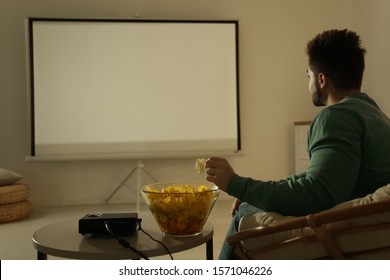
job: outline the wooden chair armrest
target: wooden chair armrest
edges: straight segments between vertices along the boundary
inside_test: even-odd
[[[263,236],[275,233],[294,229],[299,228],[306,227],[307,225],[306,216],[301,216],[299,217],[294,217],[290,219],[277,222],[267,225],[251,228],[245,229],[238,232],[232,235],[227,237],[227,243],[231,245],[238,244],[242,241],[248,239],[256,237]]]
[[[342,221],[386,212],[390,212],[390,199],[388,200],[380,201],[367,204],[354,206],[346,208],[333,208],[314,214],[310,214],[306,216],[294,217],[267,225],[243,230],[232,235],[227,238],[227,242],[232,245],[237,244],[244,240],[252,238],[289,230],[306,227],[320,226],[324,224]]]

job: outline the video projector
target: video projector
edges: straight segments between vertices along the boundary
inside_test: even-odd
[[[78,225],[79,233],[83,235],[87,234],[102,235],[110,235],[106,227],[106,223],[108,225],[110,230],[119,236],[128,236],[135,232],[137,227],[137,223],[141,221],[138,217],[138,213],[94,213],[88,214],[83,217],[79,220]]]

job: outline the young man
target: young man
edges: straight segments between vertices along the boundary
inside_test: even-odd
[[[367,94],[360,92],[365,65],[365,49],[361,47],[360,37],[354,32],[346,30],[330,30],[319,34],[307,43],[309,89],[315,106],[326,106],[313,121],[308,134],[308,150],[311,161],[306,172],[278,181],[264,181],[238,176],[225,158],[211,158],[206,161],[207,180],[216,184],[220,189],[237,198],[232,210],[234,216],[228,235],[235,232],[242,216],[257,211],[274,211],[286,215],[304,215],[321,211],[332,207],[342,202],[367,195],[380,187],[390,183],[390,120]],[[219,259],[235,258],[231,247],[224,243]]]

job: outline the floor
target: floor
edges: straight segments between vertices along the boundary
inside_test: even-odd
[[[120,212],[133,211],[136,206],[132,205],[129,211],[129,205],[117,204],[108,204],[104,205],[65,206],[47,207],[35,207],[32,215],[25,219],[18,221],[8,223],[0,224],[0,260],[32,260],[36,259],[36,252],[32,244],[31,238],[34,232],[42,226],[65,219],[73,218],[78,219],[91,212]],[[214,246],[214,259],[218,258],[219,251],[225,237],[226,232],[231,220],[230,211],[231,205],[233,200],[229,199],[220,199],[216,202],[208,221],[214,225],[214,236],[213,240]],[[172,255],[175,260],[200,260],[205,259],[205,244],[192,249]],[[153,259],[169,259],[169,256],[161,256]],[[48,259],[60,259],[56,257],[49,256]]]

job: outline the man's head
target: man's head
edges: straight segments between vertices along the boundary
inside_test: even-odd
[[[331,30],[325,31],[319,34],[307,43],[306,52],[308,56],[309,64],[308,75],[315,80],[309,82],[309,88],[313,95],[313,103],[317,106],[321,106],[325,105],[324,100],[324,93],[321,88],[321,82],[327,81],[331,82],[334,88],[341,91],[356,90],[360,90],[362,82],[365,65],[365,50],[361,45],[361,39],[354,31],[344,30]]]

